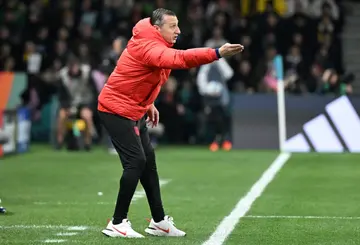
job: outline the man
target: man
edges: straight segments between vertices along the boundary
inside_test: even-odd
[[[227,82],[234,74],[233,70],[224,58],[210,64],[202,65],[198,73],[197,82],[199,92],[203,97],[205,107],[205,111],[209,123],[215,132],[215,138],[210,146],[210,151],[217,151],[221,143],[223,150],[228,151],[233,147],[229,137],[230,123],[230,119],[227,111],[230,103],[230,93],[228,89]]]
[[[107,236],[116,237],[143,238],[141,234],[133,230],[127,218],[130,203],[138,183],[140,181],[146,193],[152,216],[149,226],[144,232],[152,235],[161,236],[185,236],[186,233],[175,227],[172,217],[165,215],[162,203],[154,151],[150,142],[146,122],[156,126],[159,121],[159,113],[153,104],[160,91],[162,85],[166,82],[172,69],[186,69],[213,62],[221,57],[230,56],[242,51],[243,47],[238,44],[226,44],[218,49],[203,48],[184,50],[176,50],[171,48],[180,33],[177,16],[171,11],[164,9],[158,9],[153,12],[151,17],[140,20],[133,29],[133,35],[119,59],[116,67],[99,95],[98,108],[100,117],[109,134],[122,162],[123,172],[120,182],[120,188],[113,218],[102,232]],[[145,122],[145,113],[148,117]]]
[[[92,108],[97,94],[95,86],[91,76],[91,69],[89,65],[82,64],[74,57],[70,59],[68,66],[66,66],[59,71],[59,76],[60,80],[59,85],[59,94],[58,92],[60,107],[58,119],[57,142],[57,148],[61,150],[64,140],[65,133],[66,131],[65,126],[67,119],[71,116],[79,116],[85,121],[86,125],[85,136],[84,140],[85,146],[85,150],[90,150],[92,140],[93,122],[93,117]]]

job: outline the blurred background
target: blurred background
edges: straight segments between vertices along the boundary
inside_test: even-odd
[[[359,154],[320,154],[316,153],[360,152],[360,2],[347,0],[55,0],[0,0],[0,244],[41,244],[45,243],[80,244],[115,244],[99,234],[112,214],[117,194],[122,167],[96,112],[98,95],[130,38],[133,25],[159,7],[171,9],[177,14],[182,32],[174,48],[218,47],[227,42],[244,44],[245,50],[241,54],[190,70],[173,70],[155,103],[160,113],[160,126],[149,129],[156,154],[164,205],[181,229],[190,232],[185,240],[172,240],[173,244],[200,244],[209,237],[220,220],[231,212],[241,196],[261,196],[235,229],[226,244],[277,244],[360,244],[359,189]],[[145,228],[150,215],[145,194],[140,185],[133,198],[130,219],[136,230]],[[277,158],[279,150],[311,153],[293,155],[263,194],[258,187],[269,180],[285,154]],[[168,240],[146,238],[142,244],[168,244]],[[285,99],[278,90],[281,79],[284,83]],[[251,206],[247,199],[245,209]]]
[[[325,0],[163,0],[85,0],[79,1],[57,0],[2,0],[1,4],[0,45],[1,89],[2,131],[12,132],[24,130],[23,141],[50,143],[56,148],[59,123],[59,100],[64,99],[61,90],[66,79],[78,79],[83,67],[89,67],[88,82],[92,99],[88,105],[92,112],[85,122],[77,119],[85,119],[76,112],[72,118],[65,117],[74,140],[78,137],[72,125],[77,125],[80,133],[89,123],[95,125],[91,131],[93,145],[98,144],[111,149],[107,135],[101,126],[96,112],[97,96],[115,66],[117,60],[131,36],[134,24],[142,18],[150,16],[153,10],[161,7],[170,9],[177,13],[182,34],[174,48],[183,49],[206,46],[218,47],[227,42],[244,44],[245,51],[230,59],[225,60],[218,66],[186,70],[174,70],[155,103],[161,114],[161,126],[151,130],[154,146],[161,144],[208,144],[212,150],[238,148],[278,148],[278,130],[276,98],[278,76],[273,63],[275,55],[281,55],[283,63],[283,78],[285,84],[288,138],[302,131],[302,125],[323,111],[327,103],[339,96],[349,96],[358,110],[360,103],[356,96],[360,94],[360,59],[358,45],[359,41],[360,5],[355,1]],[[27,143],[7,145],[5,151],[14,151],[17,146],[26,151]],[[60,72],[65,70],[70,72],[64,79]],[[18,129],[19,120],[23,120],[22,129]],[[215,70],[220,70],[221,80],[216,74]]]

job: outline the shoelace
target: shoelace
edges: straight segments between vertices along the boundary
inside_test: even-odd
[[[131,222],[128,220],[125,222],[128,223],[130,227],[132,226]]]
[[[168,222],[170,222],[174,227],[175,225],[175,224],[173,220],[173,217],[169,216],[166,217],[168,218],[166,218]]]

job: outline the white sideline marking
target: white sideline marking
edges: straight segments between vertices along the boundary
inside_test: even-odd
[[[209,239],[202,244],[205,245],[219,245],[223,244],[226,239],[231,233],[235,227],[242,217],[250,210],[251,206],[255,201],[262,193],[268,185],[274,178],[290,157],[292,155],[289,153],[281,153],[270,166],[262,175],[258,181],[253,185],[248,193],[243,197],[239,201],[234,208],[230,214],[223,219]]]
[[[360,220],[360,217],[355,217],[347,216],[349,217],[343,216],[344,217],[338,216],[292,216],[274,215],[265,216],[253,215],[247,215],[249,216],[244,216],[244,218],[255,219],[321,219],[340,220]]]
[[[98,227],[80,226],[74,226],[56,225],[9,225],[7,226],[0,226],[0,229],[60,229],[72,231],[79,230],[79,227],[81,227],[82,231],[88,229],[98,229]]]
[[[89,228],[85,226],[71,226],[67,228],[67,230],[72,231],[83,231]]]
[[[61,243],[66,241],[67,240],[59,239],[48,239],[43,241],[45,242],[43,243]]]
[[[33,202],[34,205],[58,205],[60,206],[65,205],[69,206],[84,205],[82,206],[91,205],[112,205],[115,203],[111,202],[93,202],[95,203],[87,202],[63,202],[59,201],[57,202]]]
[[[97,202],[91,203],[93,202],[63,202],[59,201],[51,202],[41,202],[37,201],[39,202],[33,202],[34,205],[55,205],[66,206],[85,205],[83,206],[90,205],[113,205],[117,203],[111,202]],[[133,197],[132,202],[133,202],[145,197],[146,195],[146,194],[144,190],[140,190],[135,192]],[[169,183],[172,180],[159,180],[160,187],[165,185]]]
[[[79,234],[76,232],[61,232],[56,234],[58,236],[73,236]]]

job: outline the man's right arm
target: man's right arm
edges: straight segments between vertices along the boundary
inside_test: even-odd
[[[148,43],[144,49],[143,56],[141,57],[144,62],[150,66],[168,69],[187,69],[201,66],[202,65],[210,63],[217,60],[222,57],[228,57],[233,55],[242,51],[244,47],[239,44],[231,44],[227,43],[217,49],[207,48],[196,48],[184,50],[178,50],[174,49],[155,43]]]
[[[162,46],[157,45],[152,47],[146,47],[146,51],[144,53],[144,59],[145,63],[151,66],[163,68],[168,69],[187,69],[200,66],[206,64],[210,63],[221,58],[218,51],[216,49],[208,48],[196,48],[185,50],[179,50]]]

